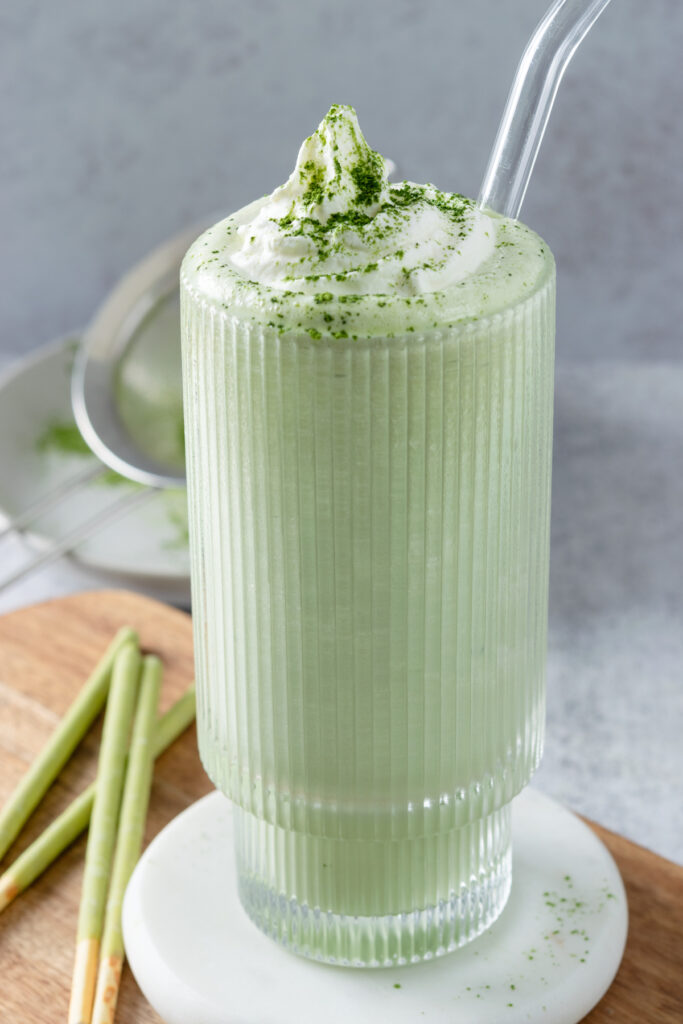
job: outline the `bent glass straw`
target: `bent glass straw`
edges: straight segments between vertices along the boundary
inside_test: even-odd
[[[479,195],[478,206],[488,208],[513,219],[518,217],[561,79],[575,51],[610,0],[556,0],[536,27],[525,49],[517,69],[491,153]]]

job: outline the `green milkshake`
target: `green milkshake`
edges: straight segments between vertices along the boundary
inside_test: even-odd
[[[259,927],[298,953],[334,963],[371,966],[414,962],[448,952],[479,934],[502,911],[511,885],[510,802],[538,765],[543,740],[554,331],[554,261],[545,243],[524,225],[478,209],[472,200],[413,183],[389,184],[383,158],[368,147],[350,107],[335,106],[304,145],[286,184],[210,229],[188,251],[181,272],[181,319],[200,754],[211,780],[234,801],[240,895],[246,911]]]

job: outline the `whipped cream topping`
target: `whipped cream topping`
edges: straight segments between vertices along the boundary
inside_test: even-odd
[[[552,278],[554,265],[551,253],[541,238],[521,223],[478,208],[472,199],[411,182],[389,183],[385,159],[366,144],[352,107],[333,106],[316,131],[301,146],[294,171],[283,185],[209,228],[188,250],[181,271],[182,289],[201,299],[222,315],[258,324],[265,331],[309,336],[313,341],[347,339],[408,338],[412,333],[444,328],[494,314],[530,296]]]
[[[443,194],[431,185],[421,186],[411,183],[389,184],[385,159],[367,145],[352,107],[333,106],[316,131],[301,146],[295,168],[287,182],[261,202],[248,220],[240,225],[228,260],[243,277],[276,289],[307,293],[416,295],[442,290],[472,274],[493,251],[496,234],[494,221],[463,196]]]

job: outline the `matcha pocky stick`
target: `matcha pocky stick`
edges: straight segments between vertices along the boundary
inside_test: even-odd
[[[0,859],[5,854],[27,820],[49,788],[104,705],[109,687],[113,661],[124,645],[137,642],[137,634],[126,626],[120,630],[110,644],[89,678],[46,744],[21,780],[0,812]]]
[[[136,645],[128,644],[117,654],[112,673],[112,680],[105,716],[97,774],[97,788],[87,846],[78,923],[77,939],[68,1024],[90,1024],[104,915],[124,775],[129,733],[134,711],[140,671],[141,657]]]
[[[0,878],[0,912],[35,881],[60,854],[88,828],[98,783],[94,782],[81,793],[15,861]],[[195,688],[193,683],[173,706],[157,722],[152,754],[155,758],[164,752],[188,727],[195,718]]]
[[[162,676],[162,664],[156,656],[146,656],[144,660],[138,701],[128,761],[101,946],[99,967],[92,1020],[94,1024],[109,1024],[113,1022],[124,957],[124,949],[121,922],[122,905],[127,884],[139,857],[144,835],[152,776],[154,753],[153,746],[158,702]]]

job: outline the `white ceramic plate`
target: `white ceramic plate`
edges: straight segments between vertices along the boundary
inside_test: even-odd
[[[71,409],[69,389],[72,359],[79,339],[71,337],[53,342],[17,365],[0,379],[0,523],[19,513],[61,481],[98,462],[92,454],[68,452],[63,440],[78,436]],[[184,490],[162,492],[119,518],[79,545],[70,556],[87,568],[154,587],[170,587],[177,601],[189,603],[189,565],[186,494]],[[94,481],[39,518],[26,536],[30,544],[42,547],[63,537],[68,531],[105,508],[134,486],[108,473],[105,481]]]
[[[122,918],[127,958],[143,992],[167,1024],[377,1024],[577,1024],[599,1000],[613,979],[622,957],[627,931],[627,897],[617,868],[606,847],[578,817],[548,797],[527,787],[513,802],[513,883],[509,902],[498,920],[477,939],[447,956],[410,966],[370,970],[333,967],[296,956],[276,945],[249,921],[238,900],[235,873],[231,804],[219,791],[206,796],[179,815],[154,839],[137,865],[126,894]]]

